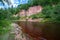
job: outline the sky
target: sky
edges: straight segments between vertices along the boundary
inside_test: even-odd
[[[8,4],[6,2],[4,6],[3,5],[0,1],[0,8],[5,8],[3,7],[7,8],[11,6],[12,5],[14,6],[12,7],[16,7],[20,4],[24,4],[28,2],[28,0],[10,0],[12,4],[10,6],[6,5]]]
[[[0,8],[3,8],[3,5],[0,1]]]

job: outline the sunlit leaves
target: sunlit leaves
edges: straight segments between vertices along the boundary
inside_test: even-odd
[[[60,0],[31,0],[33,1],[28,0],[31,1],[29,3],[34,6],[35,5],[40,5],[44,6],[49,5],[53,5],[54,3],[54,5],[60,2]]]
[[[49,22],[50,21],[55,22],[60,22],[60,17],[59,19],[60,15],[60,5],[58,4],[56,5],[54,6],[56,7],[49,6],[48,8],[48,6],[44,8],[42,13],[45,15],[47,16],[44,18],[50,18]]]
[[[12,20],[17,20],[19,18],[17,17],[13,17],[13,15],[17,14],[20,10],[17,8],[9,8],[7,9],[0,9],[0,35],[3,34],[4,34],[10,31],[11,25],[10,25]]]
[[[11,21],[7,20],[0,20],[0,35],[4,34],[10,31],[11,27],[11,25],[10,27]]]

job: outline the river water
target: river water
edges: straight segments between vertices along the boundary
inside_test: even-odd
[[[34,40],[60,40],[60,23],[45,23],[35,22],[31,22],[25,21],[27,22],[22,21],[18,21],[17,24],[21,27],[23,28],[22,31],[27,34],[30,36],[28,37],[30,37]]]

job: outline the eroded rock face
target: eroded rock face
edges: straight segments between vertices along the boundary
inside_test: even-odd
[[[19,11],[19,15],[21,16],[25,16],[25,14],[28,16],[30,16],[34,14],[36,14],[42,11],[42,7],[38,5],[39,6],[34,6],[29,8],[27,11],[23,10],[22,9],[20,13]]]

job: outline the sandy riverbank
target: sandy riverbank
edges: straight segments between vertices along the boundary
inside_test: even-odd
[[[44,19],[22,19],[19,21],[25,21],[36,22],[40,22]]]

